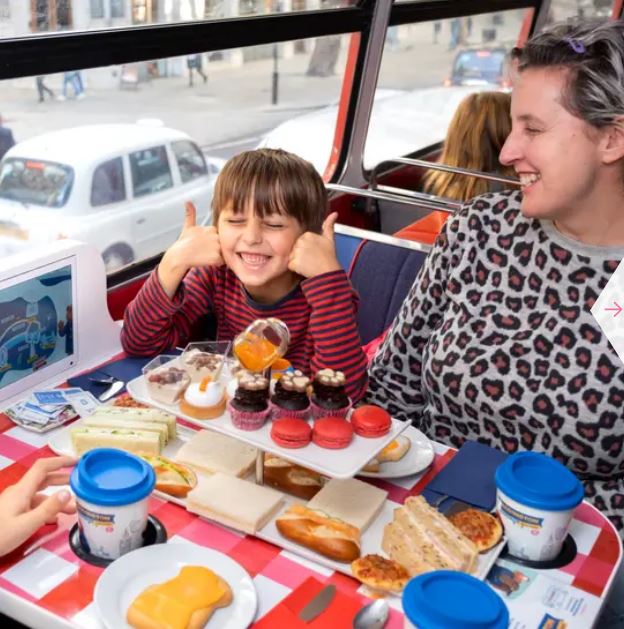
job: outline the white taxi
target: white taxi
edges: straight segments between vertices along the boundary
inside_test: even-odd
[[[210,206],[215,180],[224,160],[207,160],[195,142],[186,133],[152,124],[99,124],[64,129],[44,134],[19,143],[8,151],[0,164],[0,257],[61,238],[72,238],[93,244],[99,249],[109,270],[161,252],[175,240],[183,223],[185,201],[193,201],[198,209],[198,223],[209,224],[211,219]]]

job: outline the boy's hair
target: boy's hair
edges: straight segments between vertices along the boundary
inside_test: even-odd
[[[323,181],[312,165],[298,156],[280,149],[264,148],[243,152],[233,157],[225,164],[218,177],[212,202],[213,216],[213,224],[217,224],[220,212],[231,202],[234,213],[243,212],[247,203],[251,201],[256,214],[262,217],[273,214],[285,214],[297,219],[305,231],[320,232],[328,210],[328,197]]]

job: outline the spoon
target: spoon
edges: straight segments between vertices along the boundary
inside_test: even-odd
[[[385,625],[388,619],[389,613],[389,606],[385,599],[378,599],[360,609],[356,615],[353,622],[353,629],[382,629]]]

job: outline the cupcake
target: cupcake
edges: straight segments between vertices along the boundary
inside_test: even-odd
[[[159,402],[167,404],[172,404],[177,401],[190,383],[190,378],[185,370],[171,366],[163,366],[150,371],[146,376],[146,387],[151,398]]]
[[[289,373],[285,373],[277,380],[271,400],[271,415],[272,419],[279,419],[283,417],[290,417],[306,419],[308,415],[310,404],[307,390],[311,380],[298,369]]]
[[[185,392],[180,402],[180,411],[185,414],[198,419],[213,419],[219,417],[225,411],[226,403],[225,391],[223,386],[217,382],[212,382],[208,376],[199,383],[191,383]]]
[[[212,379],[219,369],[223,361],[223,356],[218,354],[202,351],[198,349],[193,349],[183,354],[182,361],[184,367],[191,378],[191,382],[196,383],[201,382],[204,378],[208,377]]]
[[[351,402],[345,391],[345,378],[344,373],[330,369],[323,369],[318,371],[314,379],[313,386],[312,405],[311,403],[313,418],[326,417],[345,417],[351,407]]]
[[[227,405],[233,425],[237,428],[244,430],[257,430],[263,426],[269,415],[269,407],[268,403],[269,385],[268,379],[258,374],[244,374],[239,378],[234,397]]]

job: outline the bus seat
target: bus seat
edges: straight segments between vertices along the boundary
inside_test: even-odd
[[[334,235],[335,239],[336,253],[338,261],[344,270],[348,272],[349,269],[354,256],[363,239],[362,238],[351,234],[341,233],[340,230],[341,226],[337,226]]]
[[[414,203],[409,204],[385,200],[377,200],[381,232],[387,234],[392,234],[408,225],[425,217],[432,211],[429,209],[423,208]]]
[[[351,265],[349,276],[354,289],[359,293],[360,301],[357,318],[361,341],[364,346],[377,337],[389,327],[413,283],[418,272],[428,253],[427,249],[419,250],[382,242],[366,240],[361,243]]]
[[[428,244],[432,245],[440,232],[444,224],[450,215],[449,213],[442,211],[433,211],[426,216],[401,229],[394,234],[396,237]]]

